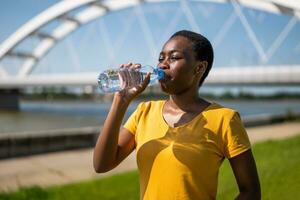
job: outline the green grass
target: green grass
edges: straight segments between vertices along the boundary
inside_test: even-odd
[[[253,152],[256,160],[260,178],[262,190],[262,199],[267,200],[281,200],[296,199],[300,197],[300,135],[286,140],[278,141],[270,141],[253,145]],[[101,200],[124,199],[128,200],[135,199],[139,199],[138,173],[135,171],[106,178],[69,185],[47,188],[45,189],[37,187],[20,189],[19,191],[11,193],[4,193],[0,194],[0,199],[7,199],[22,200],[26,199],[35,200],[46,199],[56,200],[97,199]],[[236,183],[228,162],[227,160],[221,168],[220,172],[219,181],[218,195],[217,199],[224,200],[232,200],[236,196],[238,192]]]
[[[257,144],[253,146],[253,152],[256,162],[260,179],[262,192],[262,199],[267,200],[292,200],[300,197],[300,135],[286,140],[278,141],[270,141]],[[218,198],[216,199],[232,200],[234,196],[238,193],[237,185],[236,183],[228,161],[226,161],[221,168],[219,178]]]
[[[123,199],[134,200],[139,199],[139,192],[138,173],[135,171],[122,174],[100,179],[62,186],[51,187],[44,189],[39,187],[27,188],[20,189],[19,191],[13,193],[3,194],[5,193],[0,194],[0,199],[6,200],[23,200],[27,199],[34,200],[83,200],[93,200],[91,199],[104,200]]]

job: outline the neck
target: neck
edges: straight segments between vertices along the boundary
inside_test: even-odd
[[[198,94],[198,87],[197,89],[189,90],[186,91],[182,93],[173,95],[170,95],[169,101],[169,105],[173,108],[175,109],[179,109],[187,112],[192,111],[197,107],[205,102],[205,100],[201,99]]]

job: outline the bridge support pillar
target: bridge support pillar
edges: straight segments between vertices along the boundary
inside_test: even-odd
[[[0,89],[0,110],[19,110],[19,95],[20,93],[18,89]]]

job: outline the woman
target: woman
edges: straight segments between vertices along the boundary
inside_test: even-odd
[[[238,113],[215,103],[211,103],[199,97],[198,92],[199,88],[210,71],[213,61],[213,50],[209,41],[201,35],[190,31],[178,31],[165,44],[160,54],[158,67],[164,70],[166,76],[159,81],[161,89],[170,96],[167,101],[152,101],[141,103],[122,128],[120,128],[125,113],[131,101],[146,88],[150,78],[149,73],[142,85],[115,93],[111,108],[98,139],[94,152],[94,169],[99,173],[109,171],[115,167],[135,149],[140,177],[140,198],[145,200],[192,199],[216,199],[218,172],[224,158],[228,158],[234,174],[240,191],[236,199],[260,199],[260,186],[255,163],[251,150],[250,143]],[[140,65],[131,63],[120,66],[128,68],[140,67]]]

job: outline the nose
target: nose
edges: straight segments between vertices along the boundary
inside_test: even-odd
[[[167,62],[163,61],[165,62],[162,62],[158,64],[158,68],[162,69],[163,70],[169,69],[170,68]]]

